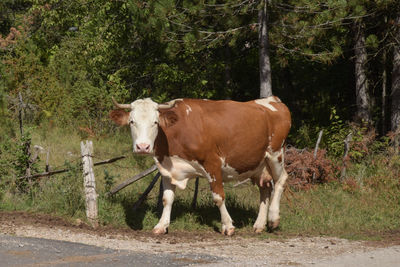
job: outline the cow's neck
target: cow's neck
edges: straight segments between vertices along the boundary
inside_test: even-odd
[[[154,146],[154,150],[155,156],[159,162],[162,162],[165,156],[168,156],[169,150],[169,148],[167,138],[163,129],[159,125],[158,130],[158,134],[155,140]]]

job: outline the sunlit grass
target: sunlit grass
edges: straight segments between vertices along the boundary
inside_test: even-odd
[[[400,228],[400,188],[399,184],[400,158],[377,155],[351,166],[345,181],[313,186],[310,190],[295,191],[292,187],[292,194],[287,191],[283,194],[281,204],[281,222],[278,233],[289,236],[298,235],[318,235],[337,236],[356,239],[376,237],[383,232]],[[114,135],[92,138],[94,147],[94,162],[126,154],[127,158],[112,164],[95,167],[96,186],[98,194],[100,224],[142,230],[151,230],[158,221],[157,201],[159,182],[140,208],[133,212],[133,205],[151,181],[155,173],[129,186],[113,196],[106,195],[111,185],[106,186],[105,177],[115,185],[151,166],[153,162],[151,158],[133,156],[131,152],[131,140],[128,132],[119,129]],[[70,172],[39,179],[38,185],[33,187],[30,194],[13,194],[6,191],[0,204],[0,210],[20,210],[60,215],[72,220],[79,219],[85,221],[85,214],[83,194],[83,180],[80,166],[80,141],[86,139],[79,132],[55,129],[44,133],[37,129],[33,134],[33,143],[42,146],[45,150],[50,149],[50,163],[53,168],[72,168]],[[219,210],[213,203],[207,179],[200,179],[199,194],[195,211],[191,207],[194,189],[194,180],[189,181],[186,191],[177,189],[169,231],[219,231],[221,226]],[[257,216],[259,196],[257,187],[249,183],[235,187],[231,184],[224,184],[227,198],[227,207],[238,233],[252,233],[252,226]],[[39,163],[40,169],[44,169],[45,153],[40,155],[41,159]],[[261,238],[271,238],[272,234],[264,233]]]

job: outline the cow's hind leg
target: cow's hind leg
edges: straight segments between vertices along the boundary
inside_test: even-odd
[[[155,234],[163,234],[167,233],[167,229],[170,223],[170,218],[172,206],[174,199],[174,194],[176,186],[171,184],[171,179],[167,177],[162,177],[163,187],[163,210],[162,215],[157,225],[154,227],[153,232]]]
[[[272,193],[271,202],[269,207],[268,216],[268,226],[271,231],[279,226],[280,216],[279,217],[280,209],[280,201],[284,188],[285,183],[288,176],[287,172],[284,168],[284,150],[282,147],[280,150],[272,153],[267,153],[267,161],[271,170],[272,177],[274,182],[274,189]]]
[[[256,221],[253,226],[253,228],[256,233],[260,233],[264,231],[266,226],[268,210],[270,198],[271,197],[272,185],[270,181],[266,181],[268,182],[257,184],[259,188],[260,194],[260,204],[258,216]]]

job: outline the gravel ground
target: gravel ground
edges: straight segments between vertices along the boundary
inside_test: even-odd
[[[135,231],[127,229],[99,228],[94,230],[79,222],[72,224],[67,223],[61,219],[54,218],[47,215],[33,215],[25,213],[14,213],[0,212],[0,233],[24,237],[32,237],[74,242],[115,250],[125,250],[138,253],[157,255],[198,255],[218,259],[217,261],[207,262],[192,262],[187,265],[194,264],[198,266],[286,266],[378,266],[400,266],[400,244],[398,236],[387,241],[382,242],[351,241],[333,237],[296,237],[288,239],[281,238],[277,239],[260,239],[257,235],[251,236],[238,235],[231,237],[226,237],[214,232],[177,232],[159,237],[153,236],[150,232],[142,231]]]

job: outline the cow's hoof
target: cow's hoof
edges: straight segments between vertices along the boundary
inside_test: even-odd
[[[223,228],[222,234],[226,235],[227,236],[232,236],[234,234],[235,230],[235,228],[233,227],[229,229],[225,229],[225,231]]]
[[[279,226],[280,220],[278,219],[275,221],[269,221],[268,224],[268,228],[271,233],[272,231],[277,229]]]
[[[158,235],[167,234],[168,232],[168,228],[155,228],[152,230],[153,234]]]
[[[258,234],[262,233],[263,231],[264,233],[265,228],[253,228],[254,232]]]

